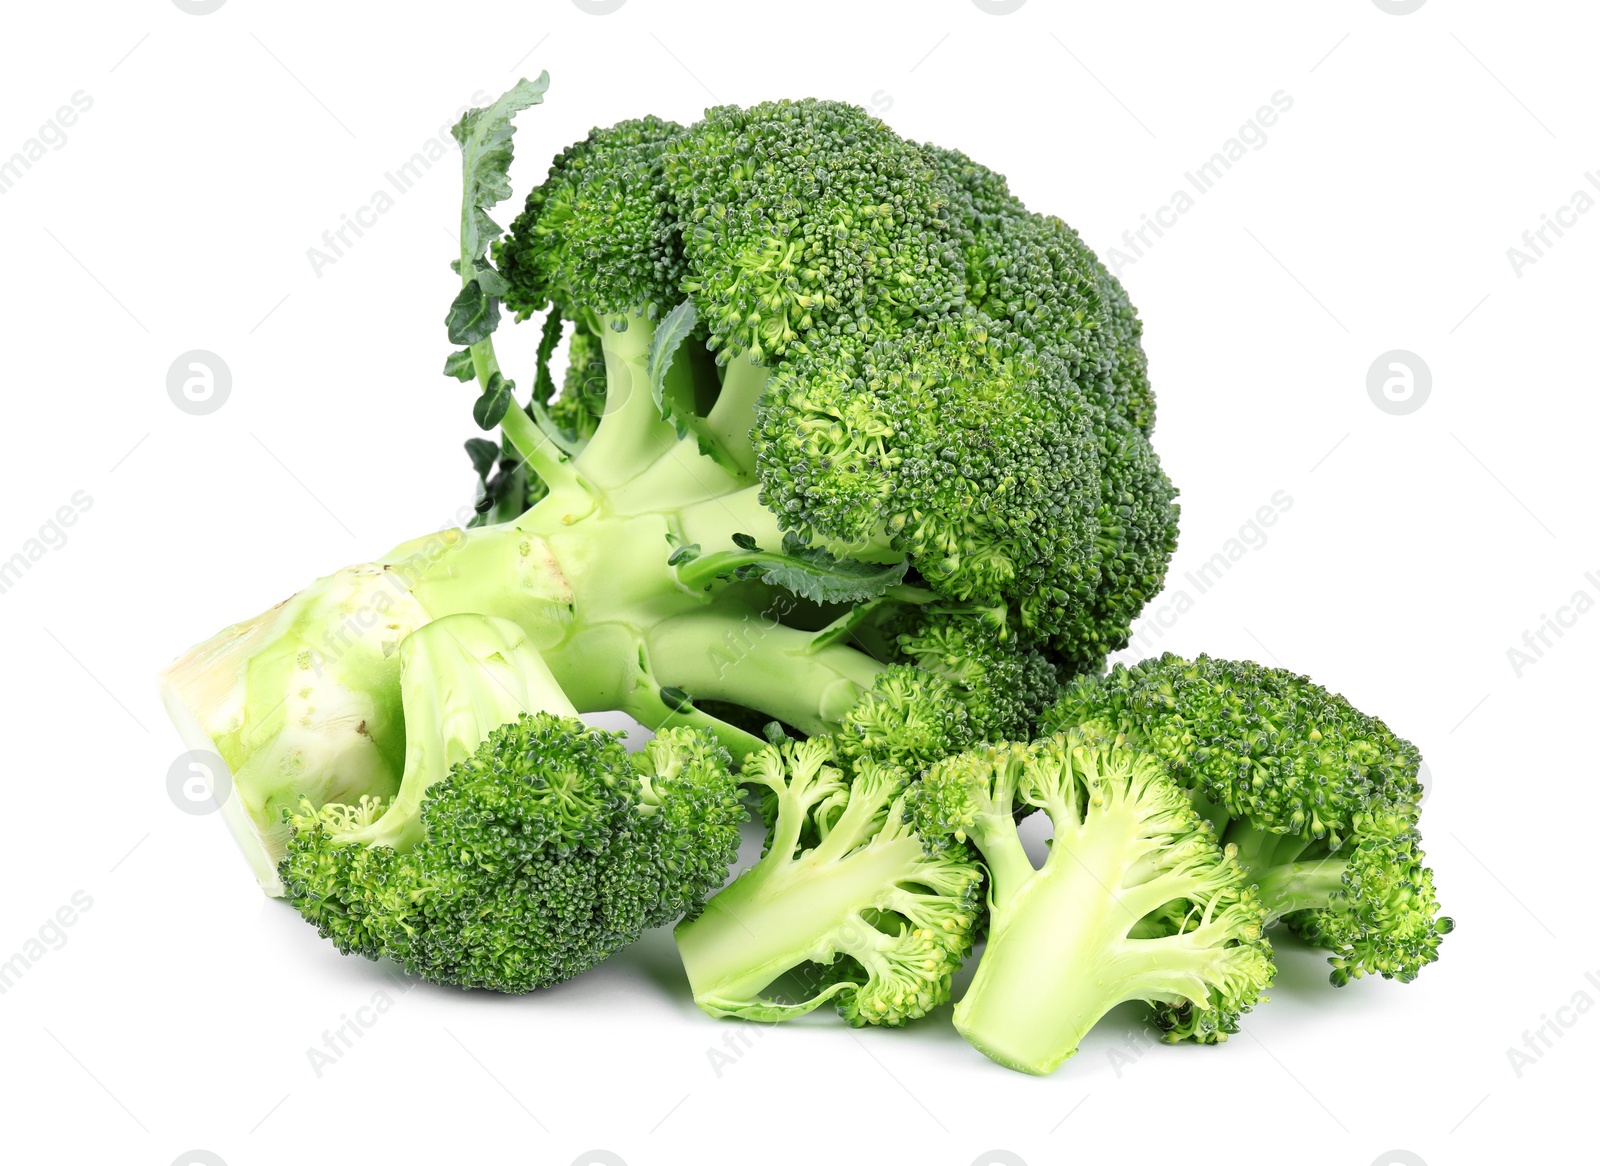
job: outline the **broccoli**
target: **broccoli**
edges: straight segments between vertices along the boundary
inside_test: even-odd
[[[982,911],[980,869],[961,852],[931,854],[906,819],[906,770],[865,755],[846,763],[828,736],[768,746],[747,758],[742,779],[768,793],[773,804],[772,827],[762,859],[709,901],[704,913],[677,926],[677,943],[696,1003],[709,1014],[772,1021],[803,1015],[830,999],[850,1024],[901,1025],[949,999],[951,978],[970,949]]]
[[[399,649],[406,732],[405,772],[397,795],[389,803],[367,796],[354,805],[305,803],[289,818],[293,830],[280,872],[289,900],[342,952],[395,959],[414,975],[445,985],[519,993],[567,980],[638,938],[642,931],[697,912],[706,893],[721,884],[737,852],[743,810],[725,751],[700,729],[669,728],[631,758],[616,735],[583,725],[521,628],[504,620],[456,614],[433,621],[406,638]]]
[[[1303,676],[1249,662],[1197,657],[1192,662],[1170,654],[1132,666],[1118,666],[1103,678],[1080,677],[1070,685],[1044,719],[1046,729],[1094,722],[1160,758],[1248,869],[1272,920],[1281,918],[1298,937],[1330,951],[1335,985],[1372,972],[1407,983],[1438,956],[1439,941],[1454,928],[1452,920],[1439,914],[1431,870],[1425,867],[1417,827],[1422,789],[1417,777],[1421,756],[1411,743]]]
[[[915,826],[927,841],[957,855],[974,843],[988,869],[990,917],[987,944],[971,984],[955,1008],[955,1027],[981,1052],[1012,1069],[1046,1075],[1076,1051],[1082,1038],[1110,1008],[1127,1001],[1148,1001],[1169,1040],[1221,1041],[1237,1029],[1237,1017],[1257,1001],[1275,973],[1271,951],[1262,934],[1265,911],[1230,848],[1224,849],[1158,760],[1116,740],[1075,730],[1029,744],[994,745],[937,762],[909,795]],[[1017,831],[1017,812],[1042,807],[1054,826],[1050,853],[1040,868],[1034,868]]]
[[[397,645],[433,620],[460,613],[510,620],[524,630],[575,709],[624,711],[653,731],[685,726],[710,732],[737,762],[764,743],[758,727],[775,720],[795,735],[849,734],[848,719],[891,669],[914,668],[942,682],[917,685],[921,720],[894,731],[935,734],[946,751],[1029,735],[1060,683],[1126,643],[1130,621],[1161,586],[1176,531],[1175,493],[1147,439],[1153,416],[1137,318],[1117,283],[1065,223],[1026,211],[997,176],[960,155],[907,141],[855,106],[812,99],[713,109],[691,126],[647,117],[596,130],[561,153],[505,232],[489,213],[509,196],[514,115],[544,99],[543,76],[460,120],[464,189],[446,374],[475,386],[474,420],[487,434],[468,443],[480,489],[470,530],[447,529],[335,574],[189,651],[164,677],[172,715],[227,760],[235,792],[224,812],[270,894],[289,834],[283,810],[395,798],[408,761]],[[520,393],[498,364],[496,330],[540,315],[531,391]],[[565,341],[569,364],[559,387],[551,364]]]

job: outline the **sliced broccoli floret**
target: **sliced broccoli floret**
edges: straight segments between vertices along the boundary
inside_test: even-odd
[[[991,877],[989,939],[971,984],[955,1009],[956,1026],[973,1046],[1009,1068],[1047,1074],[1075,1052],[1082,1038],[1110,1008],[1127,1001],[1148,1001],[1169,1039],[1221,1040],[1237,1029],[1237,1016],[1252,1007],[1275,974],[1270,950],[1261,935],[1265,911],[1232,853],[1219,848],[1213,833],[1157,760],[1114,740],[1072,732],[1027,745],[1003,745],[978,750],[936,763],[912,793],[913,820],[924,836],[960,853],[969,839],[981,854]],[[1054,826],[1050,852],[1042,867],[1034,868],[1017,833],[1017,811],[1029,807],[1044,809]]]
[[[1382,723],[1301,675],[1253,663],[1200,656],[1191,661],[1170,654],[1131,666],[1117,666],[1104,678],[1082,677],[1071,684],[1042,722],[1047,730],[1093,721],[1161,759],[1247,866],[1273,919],[1286,918],[1291,930],[1332,951],[1332,980],[1339,985],[1370,972],[1407,982],[1437,957],[1439,942],[1455,925],[1439,913],[1431,872],[1424,865],[1417,826],[1422,789],[1417,777],[1421,754]]]
[[[857,761],[848,776],[829,737],[766,747],[746,760],[743,780],[771,794],[776,805],[769,845],[761,860],[708,902],[704,914],[677,927],[677,942],[696,1002],[708,1013],[771,1021],[802,1015],[831,999],[851,1024],[899,1025],[922,1016],[949,998],[951,977],[972,945],[981,910],[981,872],[963,853],[930,854],[906,818],[904,769],[870,760]]]

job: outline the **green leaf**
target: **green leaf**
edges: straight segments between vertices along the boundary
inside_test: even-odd
[[[491,430],[499,424],[511,405],[514,384],[496,372],[491,377],[489,385],[473,405],[473,416],[480,429]]]
[[[499,299],[485,293],[479,281],[475,279],[464,286],[453,302],[445,320],[449,337],[452,343],[470,346],[487,339],[497,328],[500,316]]]
[[[693,330],[697,322],[697,314],[692,300],[686,300],[673,309],[657,324],[647,358],[646,366],[654,400],[664,419],[671,419],[673,410],[665,403],[663,391],[666,377],[678,348]]]
[[[757,551],[760,549],[754,538],[748,534],[744,533],[736,533],[732,535],[732,540],[735,545],[748,551]]]
[[[453,352],[448,356],[443,369],[444,375],[451,377],[463,382],[471,381],[476,375],[474,363],[470,349],[464,348]]]
[[[462,149],[464,186],[461,231],[462,256],[475,260],[485,256],[490,242],[503,232],[484,211],[511,196],[509,170],[513,155],[514,118],[517,113],[542,102],[549,83],[548,73],[542,72],[534,82],[524,78],[488,107],[466,111],[451,133]]]
[[[500,445],[493,441],[481,438],[471,438],[464,443],[466,451],[478,476],[485,481],[500,455]]]
[[[548,405],[556,395],[555,387],[549,365],[563,332],[564,322],[558,310],[552,307],[544,322],[536,355],[536,376],[533,399],[536,404]]]
[[[906,560],[888,565],[837,559],[820,547],[800,547],[793,550],[786,544],[786,554],[768,563],[762,577],[764,582],[788,590],[801,598],[820,603],[859,603],[873,598],[901,582],[909,568]]]
[[[676,548],[667,561],[669,567],[675,567],[687,562],[691,561],[700,555],[700,546],[696,544],[690,544]]]

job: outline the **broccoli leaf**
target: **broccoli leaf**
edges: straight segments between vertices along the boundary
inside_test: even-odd
[[[481,429],[489,430],[498,425],[510,407],[514,384],[497,372],[491,376],[489,385],[473,405],[473,418]]]
[[[785,554],[768,562],[762,576],[764,582],[781,587],[804,599],[819,603],[860,603],[875,597],[902,581],[908,568],[907,560],[885,565],[836,558],[822,548],[789,544],[785,548]]]
[[[679,346],[691,333],[697,322],[697,314],[692,300],[685,300],[665,316],[656,327],[647,358],[647,371],[650,381],[653,398],[664,419],[671,420],[674,411],[664,397],[665,380]]]
[[[504,231],[488,215],[486,210],[512,195],[508,171],[513,155],[514,114],[541,102],[548,85],[548,74],[543,72],[535,82],[523,79],[487,108],[469,110],[451,130],[462,151],[464,189],[460,225],[460,257],[452,265],[466,283],[452,303],[445,322],[452,343],[471,346],[484,342],[497,328],[500,317],[499,297],[506,289],[505,281],[486,259],[489,244]]]
[[[541,102],[549,84],[548,72],[542,72],[534,82],[524,78],[488,107],[468,110],[450,131],[462,149],[464,186],[461,232],[462,254],[470,263],[486,255],[489,244],[503,232],[485,211],[511,196],[509,169],[513,155],[514,115]]]
[[[487,439],[473,438],[465,442],[465,449],[479,478],[486,480],[500,454],[500,445]]]

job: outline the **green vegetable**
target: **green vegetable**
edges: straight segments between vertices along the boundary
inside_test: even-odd
[[[1115,282],[1064,224],[1025,211],[998,177],[953,153],[912,144],[854,106],[811,100],[714,109],[691,127],[647,117],[598,130],[561,153],[506,233],[491,215],[508,196],[514,114],[543,100],[544,76],[461,119],[464,194],[446,376],[477,382],[462,410],[490,432],[467,443],[480,494],[472,529],[440,531],[333,575],[191,650],[165,673],[168,705],[196,743],[217,749],[232,771],[234,793],[224,812],[269,892],[292,829],[283,811],[394,797],[407,762],[397,646],[431,621],[461,613],[509,620],[523,630],[576,710],[623,710],[651,729],[704,728],[740,761],[772,720],[802,735],[836,732],[889,668],[909,666],[935,674],[952,747],[1029,734],[1062,677],[1099,664],[1161,582],[1176,532],[1174,493],[1146,440],[1152,417],[1136,320]],[[501,370],[494,342],[500,328],[542,312],[529,395]],[[559,389],[550,364],[564,335],[570,361]]]
[[[1045,1075],[1074,1053],[1084,1035],[1115,1004],[1148,1001],[1169,1040],[1220,1041],[1237,1029],[1237,1016],[1255,1003],[1274,975],[1271,950],[1261,937],[1265,911],[1231,851],[1218,848],[1213,832],[1157,760],[1114,740],[1073,731],[1029,745],[999,745],[936,763],[911,795],[915,824],[924,837],[960,855],[969,840],[981,854],[990,878],[989,940],[970,987],[955,1008],[955,1025],[967,1040],[991,1058],[1016,1070]],[[1018,811],[1043,808],[1054,826],[1050,854],[1036,870],[1017,831]]]
[[[827,736],[765,748],[747,759],[743,780],[767,791],[772,828],[763,858],[710,901],[704,914],[677,927],[677,943],[696,1002],[711,1015],[773,1021],[802,1015],[833,998],[841,1015],[852,1024],[901,1025],[949,999],[951,978],[970,949],[981,914],[981,871],[962,854],[931,854],[906,819],[904,769],[862,756],[850,767]]]
[[[704,896],[722,882],[737,851],[742,810],[726,752],[701,730],[669,728],[631,758],[617,735],[584,726],[522,630],[507,621],[457,614],[433,621],[406,638],[399,650],[406,729],[405,770],[397,796],[387,802],[365,796],[355,805],[302,803],[280,872],[289,900],[343,952],[395,959],[414,975],[442,984],[520,993],[571,978],[638,938],[642,931],[698,911]]]
[[[1335,694],[1287,670],[1201,656],[1192,661],[1169,655],[1073,682],[1044,720],[1048,728],[1092,722],[1161,759],[1249,870],[1272,919],[1282,918],[1299,937],[1330,951],[1335,985],[1371,973],[1408,982],[1438,955],[1439,942],[1455,925],[1439,913],[1431,871],[1424,865],[1417,825],[1422,794],[1418,749]]]

